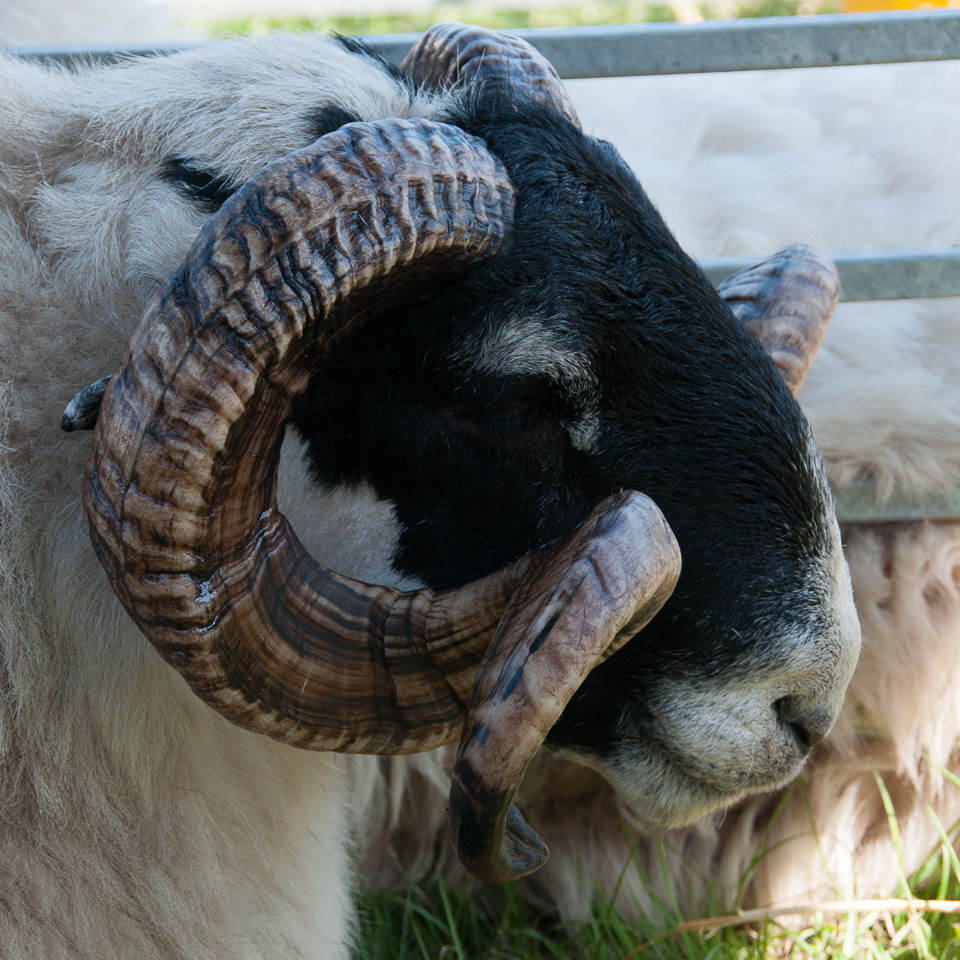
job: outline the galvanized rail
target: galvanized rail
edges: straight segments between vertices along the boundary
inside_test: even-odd
[[[697,24],[664,23],[610,26],[519,30],[509,31],[524,37],[546,55],[566,79],[813,67],[955,59],[960,58],[960,9],[922,12],[784,17],[707,21]],[[164,55],[191,45],[185,44],[156,44],[115,48],[108,46],[10,47],[7,52],[30,58],[63,62],[113,62],[131,55]],[[418,36],[411,34],[364,37],[371,47],[398,64]]]
[[[960,56],[960,10],[943,10],[927,14],[905,13],[829,15],[706,21],[696,24],[663,23],[508,31],[523,37],[545,54],[564,79],[736,71],[956,59]],[[394,62],[400,60],[415,37],[368,37],[370,44]]]
[[[960,520],[960,484],[955,484],[937,492],[928,493],[922,496],[910,496],[897,492],[884,499],[878,498],[876,487],[870,483],[862,483],[834,491],[837,518],[842,523],[885,523],[923,520],[932,521]]]
[[[698,24],[654,24],[515,31],[543,52],[566,79],[815,67],[960,59],[960,9],[917,12],[711,21]],[[960,246],[918,249],[831,253],[841,272],[843,299],[857,301],[960,296]],[[960,518],[960,485],[920,498],[895,494],[880,502],[874,485],[868,483],[835,492],[840,522],[890,522],[922,519],[943,520]],[[120,49],[109,46],[22,47],[5,49],[14,55],[71,66],[80,63],[113,63],[135,56],[166,55],[198,44],[133,45]],[[416,34],[365,37],[371,47],[398,64],[416,39]],[[714,283],[757,258],[717,258],[703,261],[703,267]]]
[[[846,301],[872,301],[960,296],[960,245],[953,247],[938,247],[860,252],[832,252],[828,254],[839,269],[842,285],[841,300]],[[725,257],[701,260],[701,266],[714,285],[733,273],[756,262],[757,258]]]

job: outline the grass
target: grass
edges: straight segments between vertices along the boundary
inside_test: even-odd
[[[509,9],[453,0],[415,12],[357,16],[295,17],[259,16],[190,23],[205,30],[212,36],[259,35],[278,30],[297,31],[329,31],[360,35],[413,32],[422,32],[434,23],[450,20],[481,24],[498,29],[637,23],[675,20],[675,8],[668,3],[625,2],[621,0],[593,0],[589,2],[528,9]],[[708,0],[692,5],[704,19],[793,15],[799,12],[810,13],[839,12],[841,0]]]
[[[438,879],[408,888],[403,894],[381,893],[360,899],[355,960],[635,960],[807,960],[861,960],[960,960],[960,859],[950,839],[957,827],[946,829],[928,809],[942,841],[913,876],[903,874],[897,826],[885,787],[878,776],[877,785],[888,811],[890,828],[900,867],[900,887],[896,897],[881,900],[829,901],[793,905],[774,912],[732,910],[714,898],[701,918],[688,919],[673,899],[655,901],[654,916],[642,921],[621,917],[611,901],[596,903],[586,923],[570,924],[537,914],[522,898],[519,886],[450,888]]]
[[[874,960],[905,960],[909,958],[960,959],[960,885],[949,857],[937,855],[912,879],[913,898],[818,904],[799,920],[796,906],[788,915],[764,915],[759,911],[708,916],[690,921],[674,915],[666,926],[623,919],[609,904],[598,904],[587,922],[576,926],[537,916],[512,885],[479,902],[474,891],[449,888],[437,879],[423,886],[412,886],[403,894],[382,893],[361,899],[355,960],[478,960],[621,960],[639,958],[665,960],[780,960],[784,958],[870,958]]]

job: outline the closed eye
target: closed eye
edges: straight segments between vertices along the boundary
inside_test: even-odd
[[[565,418],[557,408],[561,400],[554,384],[545,378],[489,378],[474,378],[453,385],[442,405],[446,407],[448,422],[459,433],[473,440],[481,440],[488,444],[524,444],[540,449],[565,431]],[[437,377],[432,377],[431,384],[437,386]]]
[[[543,445],[566,433],[563,422],[534,399],[513,397],[481,405],[458,406],[453,411],[459,432],[474,440],[480,440],[488,444],[522,444],[532,450],[543,449]]]
[[[463,418],[490,426],[496,425],[503,428],[520,427],[530,422],[537,415],[542,412],[540,406],[534,401],[526,398],[512,397],[500,400],[496,400],[481,406],[469,406],[461,407],[458,411]]]

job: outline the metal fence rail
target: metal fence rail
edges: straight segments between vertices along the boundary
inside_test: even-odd
[[[661,23],[617,26],[514,30],[543,52],[565,79],[713,72],[960,59],[960,9],[921,12],[721,20],[690,24]],[[127,55],[163,55],[190,45],[135,45],[118,50],[110,46],[8,48],[8,52],[25,57],[71,63],[79,60],[113,62]],[[418,36],[413,34],[364,37],[371,47],[398,64]]]
[[[828,254],[839,269],[842,286],[841,300],[846,301],[871,301],[960,296],[960,246],[860,252],[832,252]],[[757,262],[757,258],[726,257],[703,260],[701,266],[714,285],[732,273]]]
[[[710,21],[697,24],[654,24],[513,31],[542,51],[566,79],[815,67],[960,59],[960,9],[916,12]],[[956,247],[830,253],[840,270],[844,301],[858,301],[960,296],[960,248]],[[939,494],[921,499],[893,496],[881,505],[871,484],[837,492],[837,515],[846,522],[887,522],[900,520],[960,518],[960,484]],[[113,63],[133,56],[166,55],[198,44],[159,44],[116,48],[107,46],[6,48],[6,53],[69,66],[81,63]],[[365,37],[370,47],[398,65],[417,37],[407,35]],[[714,258],[701,264],[714,283],[758,258]]]
[[[603,27],[583,27],[509,31],[524,37],[542,52],[565,79],[814,67],[953,59],[960,56],[960,10],[946,10],[919,16],[915,13],[836,15],[796,18],[783,17],[708,21],[696,24],[657,23]],[[368,38],[373,46],[393,61],[402,58],[414,37]]]
[[[837,517],[841,523],[884,523],[922,520],[937,521],[960,519],[960,484],[954,484],[939,492],[929,493],[923,496],[910,496],[895,492],[882,501],[878,500],[876,488],[873,484],[863,483],[834,491]]]

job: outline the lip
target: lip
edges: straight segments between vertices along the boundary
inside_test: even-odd
[[[665,760],[672,770],[680,775],[698,790],[719,797],[738,797],[748,793],[754,793],[777,788],[795,777],[803,767],[806,755],[796,734],[784,731],[776,744],[790,752],[786,756],[769,748],[764,740],[764,747],[744,747],[736,751],[735,757],[731,757],[729,766],[732,776],[715,775],[705,776],[702,768],[693,763],[690,758],[667,747],[662,748]],[[762,769],[757,770],[755,760],[758,753],[763,759]],[[772,755],[776,756],[776,762],[771,763]]]
[[[683,826],[731,805],[744,796],[776,790],[793,780],[802,770],[806,754],[799,736],[785,725],[771,718],[764,726],[765,737],[748,736],[748,741],[722,752],[706,770],[702,758],[676,749],[665,731],[634,726],[622,737],[619,747],[604,760],[577,754],[578,759],[602,773],[637,815],[652,826],[667,828]]]
[[[692,775],[680,767],[671,766],[670,773],[660,781],[669,787],[667,794],[651,793],[644,789],[637,790],[633,778],[624,777],[621,772],[611,768],[601,771],[616,789],[618,794],[643,821],[654,827],[669,829],[683,827],[731,806],[745,796],[779,789],[794,779],[802,767],[802,761],[798,761],[777,780],[765,779],[762,784],[740,784],[735,788],[719,786]]]

